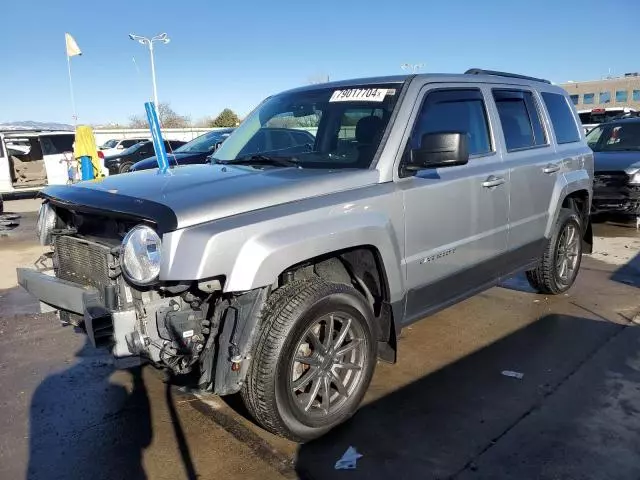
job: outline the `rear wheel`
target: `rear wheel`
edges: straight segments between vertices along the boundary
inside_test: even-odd
[[[574,210],[563,208],[560,213],[555,230],[544,251],[540,265],[536,268],[527,272],[526,276],[531,286],[540,293],[556,295],[567,291],[573,284],[580,268],[582,252],[582,223],[580,217]]]
[[[293,282],[276,291],[269,299],[262,315],[262,326],[242,394],[246,406],[257,421],[268,430],[296,441],[305,441],[318,437],[354,414],[369,385],[376,361],[376,346],[372,326],[373,313],[365,298],[352,287],[344,284],[326,282],[318,277],[306,280]]]

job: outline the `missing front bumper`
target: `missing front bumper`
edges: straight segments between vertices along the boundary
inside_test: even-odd
[[[134,309],[117,311],[109,310],[102,302],[98,291],[94,288],[87,288],[75,283],[60,279],[37,270],[25,268],[17,268],[18,283],[26,290],[37,298],[43,303],[68,314],[74,314],[82,317],[82,324],[92,344],[97,347],[104,347],[109,348],[114,356],[119,357],[130,356],[134,354],[130,349],[126,338],[136,332],[136,314]]]

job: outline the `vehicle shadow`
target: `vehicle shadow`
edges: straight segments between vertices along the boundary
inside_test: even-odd
[[[15,228],[19,227],[21,215],[14,213],[5,212],[0,214],[0,237],[4,233],[10,232],[10,231],[15,229]]]
[[[512,290],[529,293],[537,293],[535,289],[531,287],[524,273],[523,273],[507,278],[501,281],[498,285],[499,287],[507,289]]]
[[[124,387],[110,382],[110,377],[116,368],[108,353],[94,348],[87,341],[76,354],[77,362],[67,370],[48,376],[37,388],[33,396],[30,409],[29,458],[27,479],[69,479],[73,478],[100,479],[125,478],[134,480],[147,478],[142,463],[142,453],[149,445],[153,435],[147,391],[142,375],[142,366],[128,369],[131,379],[131,392]]]
[[[627,327],[612,323],[551,313],[526,327],[446,366],[363,406],[351,420],[317,440],[299,447],[295,469],[302,479],[348,478],[386,479],[449,478],[467,468],[473,472],[475,459],[493,445],[515,425],[538,408],[544,400],[577,371],[587,358]],[[335,470],[334,466],[350,445],[364,456],[358,460],[356,470],[345,472]],[[564,413],[563,422],[578,422],[589,406],[587,398]],[[546,462],[541,458],[533,460],[533,476],[512,478],[542,478]],[[522,379],[510,377],[501,373],[507,369],[524,374]],[[572,478],[589,478],[589,471],[572,470],[577,476]],[[566,348],[566,341],[571,338],[571,348]],[[485,479],[493,476],[485,471]],[[571,478],[560,475],[553,478]]]

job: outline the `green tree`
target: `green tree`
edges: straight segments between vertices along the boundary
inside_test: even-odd
[[[239,119],[235,112],[228,108],[225,108],[210,124],[211,127],[236,127],[239,123]]]

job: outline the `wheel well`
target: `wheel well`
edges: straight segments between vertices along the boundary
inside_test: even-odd
[[[328,281],[350,285],[363,294],[372,307],[378,331],[379,353],[383,360],[395,361],[395,332],[392,310],[389,302],[390,296],[387,278],[381,256],[377,248],[368,245],[343,250],[331,252],[288,267],[279,277],[278,286],[284,285],[294,280],[304,279],[313,276],[318,276]],[[391,350],[387,352],[385,347],[381,343]]]
[[[564,208],[569,208],[575,210],[580,216],[584,227],[583,234],[583,253],[591,253],[593,245],[593,237],[590,216],[590,211],[589,194],[587,190],[578,190],[566,196],[563,201],[562,206]]]

